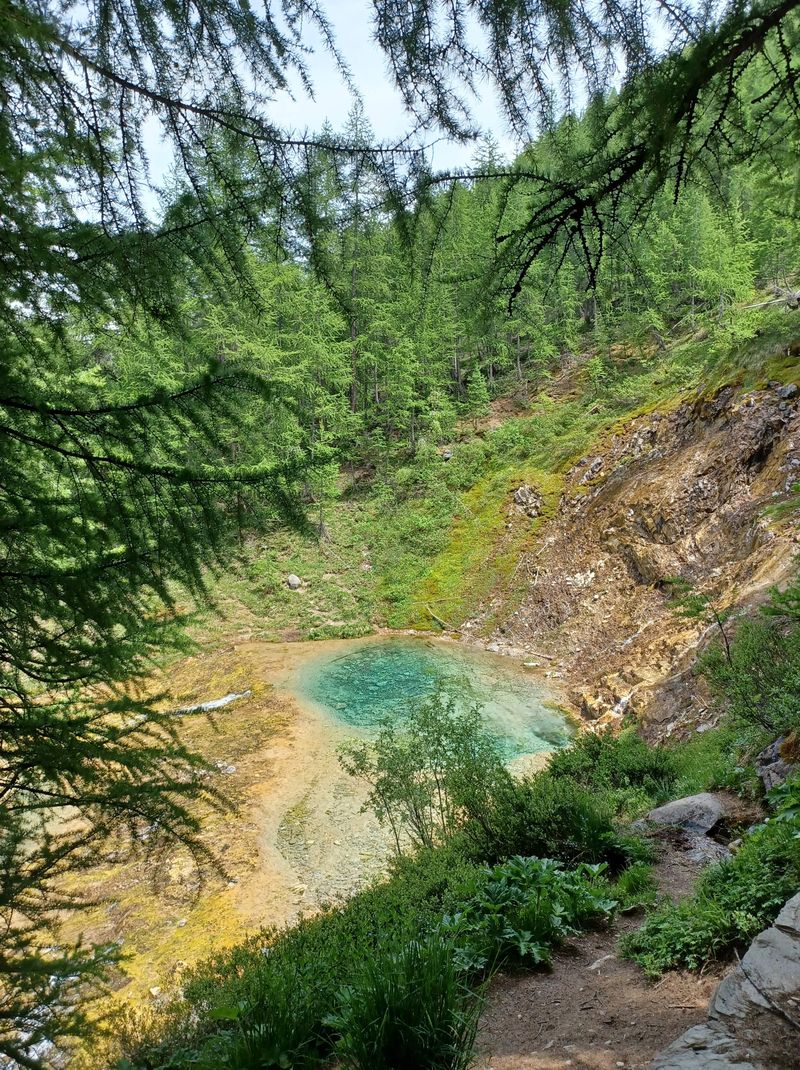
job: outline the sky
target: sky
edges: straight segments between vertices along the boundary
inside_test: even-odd
[[[369,0],[327,0],[324,8],[332,24],[337,45],[351,71],[377,143],[397,141],[407,133],[412,123],[392,82],[386,57],[372,37],[372,5]],[[336,131],[343,128],[354,102],[334,60],[317,34],[309,31],[306,42],[315,50],[306,58],[315,96],[311,99],[296,77],[292,93],[278,94],[269,116],[280,129],[297,134],[319,132],[327,119]],[[503,156],[511,159],[520,149],[509,136],[492,87],[486,86],[480,98],[472,98],[472,120],[482,131],[491,132]],[[430,153],[430,164],[436,170],[455,170],[469,168],[477,149],[476,144],[458,144],[432,132],[425,142],[434,143]],[[160,123],[152,119],[145,127],[145,143],[152,179],[158,184],[165,178],[173,161],[172,147],[164,140]]]
[[[372,37],[372,6],[369,0],[329,0],[325,7],[332,23],[338,46],[349,66],[362,97],[366,113],[379,142],[400,139],[408,130],[410,121],[391,79],[386,57]],[[278,98],[274,114],[279,126],[300,131],[320,129],[327,118],[336,130],[343,126],[352,105],[352,100],[331,56],[320,46],[308,61],[316,97],[312,101],[300,89],[293,102],[287,95]],[[508,136],[493,89],[486,86],[480,98],[474,100],[473,119],[480,128],[491,132],[504,155],[514,155],[516,146]],[[469,165],[476,147],[441,141],[432,149],[435,168],[448,169]]]

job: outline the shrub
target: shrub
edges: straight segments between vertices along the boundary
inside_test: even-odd
[[[465,1070],[471,1063],[480,1001],[467,985],[463,972],[457,964],[452,944],[441,934],[435,933],[422,939],[412,941],[395,953],[367,959],[350,985],[339,994],[337,1010],[326,1018],[326,1025],[337,1033],[336,1053],[349,1070]]]
[[[777,810],[775,821],[791,826],[794,839],[800,839],[800,774],[796,774],[770,791],[768,795],[769,804]]]
[[[728,725],[695,734],[689,739],[670,747],[675,759],[678,775],[673,791],[674,797],[682,797],[700,792],[723,788],[742,793],[754,791],[755,773],[745,764],[740,764],[737,756],[745,744],[742,734],[733,726]]]
[[[388,823],[393,832],[398,853],[405,838],[414,846],[431,847],[453,833],[471,814],[482,811],[495,793],[510,782],[496,737],[485,728],[479,708],[463,711],[458,710],[452,697],[440,693],[411,709],[406,722],[400,729],[393,723],[385,724],[374,741],[358,740],[346,743],[340,750],[340,764],[350,775],[365,780],[371,789],[365,806],[373,810],[381,823]]]
[[[640,964],[650,976],[657,976],[669,969],[683,967],[695,970],[712,961],[726,957],[736,948],[745,945],[763,928],[772,922],[784,904],[800,887],[800,842],[795,838],[792,824],[770,821],[749,835],[736,855],[707,869],[700,879],[694,895],[678,904],[666,904],[648,918],[638,931],[622,939],[621,946],[624,954]]]
[[[674,753],[665,747],[649,745],[629,729],[616,736],[608,732],[601,734],[584,733],[569,747],[554,754],[549,769],[554,777],[569,777],[586,787],[624,793],[632,789],[641,789],[652,802],[665,801],[677,777],[678,768]]]
[[[620,869],[630,856],[631,844],[616,829],[612,807],[604,796],[588,789],[570,778],[544,772],[519,781],[510,780],[497,791],[482,811],[473,815],[463,831],[464,839],[473,858],[491,863],[517,855],[557,859],[565,863],[584,862],[606,862],[614,869]]]
[[[800,726],[800,628],[784,624],[763,614],[742,622],[729,645],[730,653],[721,645],[714,645],[700,659],[698,667],[707,680],[716,701],[734,723],[749,730],[751,747],[757,747],[780,735]]]
[[[303,1070],[319,1064],[319,1010],[315,992],[314,975],[308,962],[293,966],[281,961],[277,969],[258,972],[250,1002],[215,1007],[208,1015],[209,1022],[234,1025],[233,1034],[214,1037],[203,1045],[196,1064],[203,1070],[215,1070],[222,1066],[232,1070]]]

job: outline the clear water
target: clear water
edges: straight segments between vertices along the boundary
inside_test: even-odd
[[[439,689],[452,696],[459,708],[480,707],[487,724],[498,737],[506,759],[566,746],[572,734],[568,723],[559,711],[545,704],[550,696],[520,665],[501,657],[421,640],[395,639],[366,642],[347,652],[325,653],[305,663],[292,682],[293,690],[344,723],[359,730],[372,731],[387,720],[402,721],[414,704],[424,701]]]

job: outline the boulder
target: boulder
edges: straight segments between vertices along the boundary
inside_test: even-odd
[[[755,760],[755,768],[766,792],[783,783],[798,769],[798,765],[787,760],[785,756],[786,745],[789,741],[787,736],[781,736],[758,754]]]
[[[706,792],[676,800],[650,811],[647,815],[647,820],[656,824],[681,828],[692,834],[706,835],[724,818],[726,813],[724,805],[718,797],[711,793]]]
[[[526,484],[523,484],[514,491],[513,500],[516,507],[532,519],[537,518],[541,512],[543,501],[542,495],[535,489]]]
[[[706,1023],[690,1029],[656,1057],[651,1070],[788,1070],[798,1065],[800,1048],[800,894],[784,906],[774,925],[758,935],[736,969],[723,979],[712,998]]]
[[[286,578],[286,585],[292,590],[299,590],[302,586],[302,580],[297,575],[293,574],[289,574]]]

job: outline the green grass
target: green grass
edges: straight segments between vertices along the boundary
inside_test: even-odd
[[[525,551],[535,544],[537,532],[545,517],[553,514],[561,489],[561,479],[528,465],[507,467],[491,473],[462,496],[459,514],[453,521],[446,546],[435,557],[421,578],[413,596],[399,607],[399,620],[408,626],[423,628],[435,627],[429,609],[456,628],[460,627],[490,592],[502,591],[508,608],[513,596],[512,583],[514,571]],[[511,510],[514,489],[525,483],[542,493],[544,501],[542,515],[533,522],[523,514]]]
[[[620,945],[624,955],[640,965],[650,977],[657,977],[668,969],[686,968],[697,971],[712,962],[727,958],[735,950],[743,947],[773,921],[784,904],[800,888],[800,843],[796,828],[770,821],[745,838],[742,847],[731,859],[709,867],[700,878],[693,895],[677,904],[665,904],[650,915],[639,930],[623,938]]]

